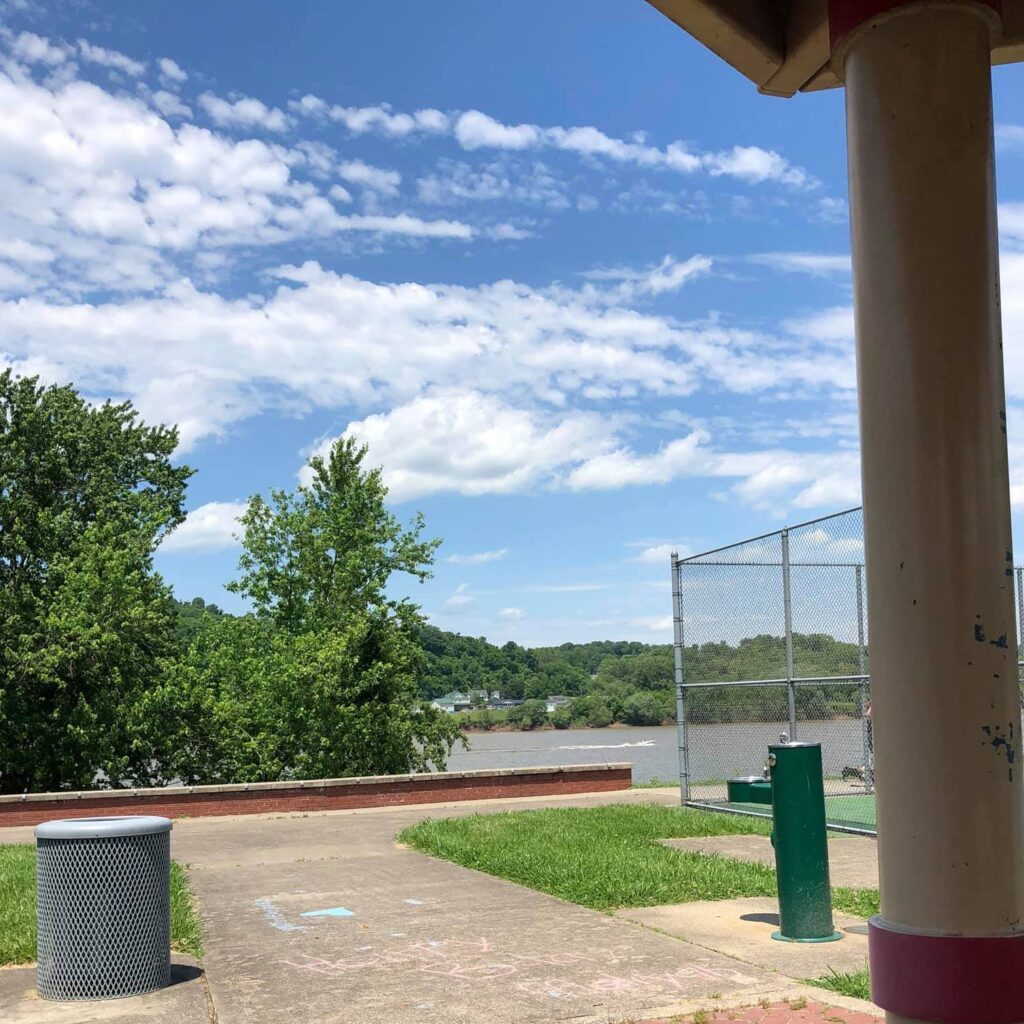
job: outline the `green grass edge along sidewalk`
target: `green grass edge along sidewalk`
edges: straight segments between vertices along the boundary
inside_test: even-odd
[[[768,835],[771,823],[761,819],[715,814],[688,808],[625,804],[600,807],[532,810],[425,820],[401,832],[397,840],[416,850],[517,883],[599,911],[696,901],[777,896],[775,871],[767,865],[719,856],[674,850],[659,843],[660,839],[745,834]],[[878,890],[833,887],[834,909],[864,919],[878,913]],[[867,970],[847,975],[833,974],[810,982],[843,994],[868,998]]]
[[[36,960],[36,902],[35,847],[31,845],[0,845],[0,965],[31,963]],[[202,955],[202,936],[200,920],[185,870],[179,863],[171,862],[171,943],[175,950],[198,957]]]

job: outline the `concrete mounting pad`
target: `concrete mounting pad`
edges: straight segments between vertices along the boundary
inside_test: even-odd
[[[36,972],[34,967],[0,968],[0,1020],[7,1024],[95,1024],[102,1021],[117,1024],[214,1024],[202,971],[193,959],[175,954],[172,961],[172,981],[169,987],[147,995],[114,1000],[65,1002],[41,999],[35,990]]]
[[[759,968],[802,980],[825,976],[832,970],[843,973],[864,969],[867,962],[867,936],[861,932],[863,920],[844,914],[834,914],[835,927],[844,935],[840,941],[823,943],[795,943],[772,940],[771,935],[778,927],[778,902],[773,898],[758,897],[741,899],[679,904],[616,911],[616,916],[684,939],[692,943]],[[856,928],[858,932],[847,932],[846,928]]]
[[[878,888],[877,841],[866,837],[840,836],[830,838],[828,844],[831,885],[861,888]],[[755,835],[728,835],[694,838],[666,839],[661,843],[674,849],[707,854],[718,854],[736,859],[760,862],[774,867],[774,851],[768,837]]]

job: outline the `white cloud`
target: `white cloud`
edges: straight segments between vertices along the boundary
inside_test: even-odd
[[[330,187],[329,192],[330,197],[336,201],[345,203],[349,203],[353,202],[353,196],[349,191],[339,184],[335,184]]]
[[[638,296],[657,296],[676,291],[693,278],[708,273],[712,267],[712,259],[697,255],[681,261],[666,255],[660,264],[640,270],[624,268],[591,271],[584,275],[592,280],[620,282],[612,294],[617,301],[627,301]]]
[[[521,621],[525,616],[523,609],[516,607],[504,607],[498,613],[498,617],[503,620],[513,622]]]
[[[706,155],[702,161],[712,176],[729,176],[753,184],[771,181],[797,187],[811,187],[818,184],[804,169],[792,165],[778,153],[755,146],[734,146],[730,151]]]
[[[227,100],[205,91],[198,98],[198,102],[215,124],[222,127],[255,127],[275,132],[284,131],[288,126],[286,115],[278,108],[269,107],[259,100],[251,97],[244,96],[231,100]]]
[[[691,174],[703,169],[713,176],[728,176],[753,184],[771,181],[798,188],[816,188],[818,183],[807,171],[791,164],[778,153],[755,146],[734,146],[730,151],[702,154],[693,152],[684,143],[676,141],[663,148],[612,137],[593,126],[545,127],[533,124],[507,125],[478,110],[470,110],[461,114],[455,122],[455,138],[466,151],[487,148],[518,151],[548,148],[571,152],[587,158],[602,158],[614,162]]]
[[[588,459],[570,473],[567,481],[570,488],[575,490],[616,489],[623,486],[641,484],[663,484],[683,475],[695,475],[705,472],[710,464],[709,455],[704,446],[709,438],[704,432],[695,430],[687,436],[668,443],[655,453],[644,456],[623,448]]]
[[[506,547],[494,550],[465,554],[458,553],[450,555],[445,558],[445,562],[456,564],[483,564],[503,560],[510,551]]]
[[[660,396],[687,396],[706,383],[743,395],[804,388],[827,394],[853,387],[852,351],[810,338],[763,335],[710,323],[688,325],[630,308],[616,292],[622,282],[589,282],[579,290],[499,281],[474,287],[374,282],[326,271],[313,262],[274,270],[266,292],[230,300],[180,280],[151,295],[103,302],[52,302],[41,296],[0,304],[0,348],[15,365],[42,358],[91,392],[129,397],[152,419],[180,423],[185,442],[222,433],[243,418],[276,409],[344,408],[392,411],[369,416],[361,425],[397,456],[407,434],[415,441],[398,460],[401,490],[421,494],[440,489],[503,492],[544,482],[561,465],[618,453],[619,403]],[[359,215],[345,218],[349,229],[458,232],[458,225]],[[590,486],[615,469],[619,454],[581,469],[575,483]],[[666,476],[679,445],[649,458],[642,473]],[[466,436],[479,430],[491,440],[477,452],[464,452]],[[133,256],[121,245],[116,252],[130,264]],[[627,457],[629,476],[639,471]],[[417,436],[421,421],[431,430]]]
[[[69,51],[66,46],[53,44],[49,40],[30,32],[22,32],[10,43],[11,53],[16,59],[30,63],[40,63],[51,66],[62,64],[67,59]]]
[[[670,543],[659,543],[655,544],[643,545],[640,553],[632,557],[629,561],[652,565],[665,566],[669,564],[670,556],[674,551],[682,557],[689,553],[688,546]]]
[[[345,180],[351,184],[358,185],[376,192],[385,197],[392,197],[398,194],[401,175],[398,171],[371,166],[360,160],[354,160],[340,164],[337,169],[338,174]]]
[[[173,117],[192,118],[192,109],[174,93],[163,90],[157,90],[152,97],[153,104],[164,116]]]
[[[198,507],[189,513],[185,521],[164,540],[160,547],[161,553],[190,553],[209,552],[237,547],[239,543],[235,536],[242,533],[238,519],[247,509],[247,503],[211,502]]]
[[[78,39],[77,44],[79,56],[84,60],[135,77],[142,75],[146,69],[146,65],[119,52],[94,45],[83,39]]]
[[[475,603],[475,597],[468,593],[469,588],[469,584],[464,582],[458,585],[453,593],[444,601],[444,606],[449,608],[460,607],[464,607]]]
[[[495,160],[482,165],[474,165],[464,161],[440,160],[435,172],[421,177],[416,181],[418,195],[421,201],[434,205],[470,202],[487,202],[504,201],[541,205],[550,209],[565,210],[573,205],[569,195],[569,184],[558,177],[555,171],[542,162],[536,160],[526,168],[511,166],[506,160]]]
[[[299,100],[290,102],[289,107],[294,113],[320,119],[328,118],[342,124],[351,132],[356,135],[372,132],[395,138],[403,138],[418,132],[430,134],[444,134],[450,130],[449,117],[441,111],[431,108],[419,110],[411,114],[393,112],[389,104],[361,107],[348,107],[330,104],[321,98],[308,93]]]
[[[451,134],[465,151],[488,149],[517,152],[547,149],[573,153],[585,159],[600,159],[616,163],[688,174],[704,171],[715,177],[728,176],[754,185],[768,181],[803,189],[819,187],[817,180],[804,169],[792,164],[777,152],[754,146],[736,146],[726,151],[714,153],[695,152],[683,141],[674,141],[663,148],[648,145],[638,133],[634,140],[612,137],[594,126],[543,126],[531,123],[507,124],[480,110],[472,109],[449,115],[435,109],[420,110],[411,114],[396,112],[387,104],[356,108],[330,104],[311,93],[288,105],[294,112],[306,116],[337,121],[357,135],[372,132],[391,138],[404,138],[418,133]]]
[[[158,65],[161,76],[171,83],[180,84],[187,80],[188,74],[172,59],[164,57],[158,60]]]
[[[439,492],[453,492],[469,495],[513,493],[541,484],[568,463],[576,461],[583,452],[598,452],[609,444],[609,427],[603,418],[580,411],[557,417],[509,406],[499,398],[461,389],[450,389],[425,396],[349,425],[344,433],[369,445],[372,460],[384,467],[384,480],[394,502]]]
[[[50,266],[31,275],[34,286],[74,297],[96,290],[153,291],[180,275],[185,254],[231,246],[272,245],[302,237],[315,238],[350,232],[409,237],[472,239],[476,234],[470,226],[454,220],[430,221],[408,214],[343,217],[312,181],[300,179],[298,170],[319,174],[324,154],[312,143],[291,150],[255,139],[235,140],[189,123],[173,126],[161,114],[188,115],[178,100],[168,92],[130,97],[73,77],[37,83],[15,65],[0,73],[0,186],[6,201],[0,215],[0,234],[52,249],[57,257]]]
[[[766,266],[784,272],[806,273],[813,276],[824,277],[835,275],[848,275],[851,271],[851,260],[849,255],[840,255],[800,252],[765,252],[748,257],[750,262]]]
[[[487,228],[484,233],[489,237],[498,241],[515,241],[527,239],[535,236],[534,232],[509,223],[500,223]]]

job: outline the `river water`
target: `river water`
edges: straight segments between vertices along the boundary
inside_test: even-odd
[[[624,762],[632,762],[634,782],[646,782],[657,778],[671,783],[678,778],[676,730],[674,726],[503,732],[469,732],[470,750],[454,749],[447,767],[453,771]],[[786,723],[733,723],[689,726],[691,780],[698,781],[761,773],[769,744],[777,741]],[[863,764],[863,744],[860,720],[837,719],[798,723],[798,739],[822,743],[825,775],[839,775],[843,767]]]

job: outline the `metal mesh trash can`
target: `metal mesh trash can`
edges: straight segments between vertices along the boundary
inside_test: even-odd
[[[38,952],[37,987],[42,998],[60,1000],[108,999],[143,994],[170,984],[170,819],[145,815],[70,819],[45,823],[36,827]]]

